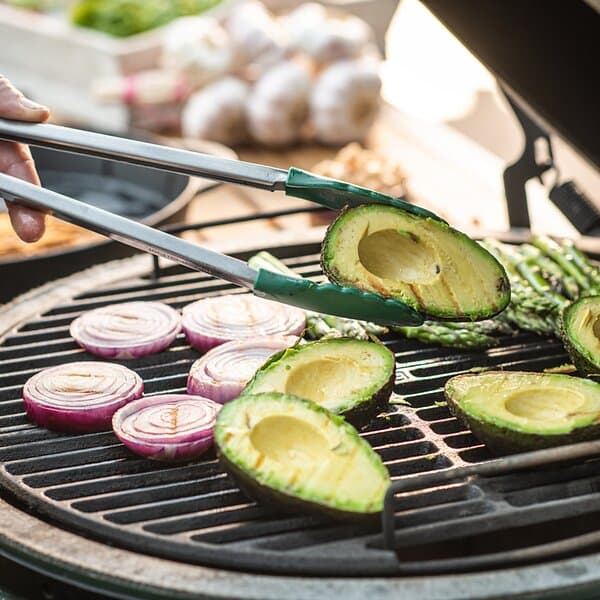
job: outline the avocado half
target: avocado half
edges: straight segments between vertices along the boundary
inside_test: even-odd
[[[590,380],[560,374],[490,371],[475,375],[469,374],[456,376],[449,380],[445,387],[445,393],[450,411],[470,428],[473,434],[495,454],[509,454],[534,450],[583,441],[600,437],[600,384]]]
[[[581,298],[566,308],[562,313],[561,334],[565,346],[574,364],[581,373],[591,375],[600,375],[600,296],[591,296]]]
[[[242,393],[249,394],[272,392],[291,394],[314,402],[334,413],[342,415],[351,423],[357,427],[365,426],[384,409],[388,402],[393,388],[395,372],[395,359],[393,353],[383,345],[373,342],[348,338],[336,338],[298,345],[284,350],[273,357],[257,371]]]
[[[350,424],[315,403],[289,395],[273,393],[242,396],[224,406],[218,416],[215,429],[215,442],[220,459],[225,469],[249,496],[288,511],[313,512],[324,514],[343,520],[362,518],[375,515],[382,510],[384,497],[390,482],[389,475],[380,458]]]
[[[330,281],[342,285],[348,285],[405,302],[418,311],[438,320],[473,320],[490,318],[504,309],[510,301],[510,284],[504,269],[493,256],[472,239],[443,222],[430,218],[421,217],[391,206],[370,204],[344,210],[328,229],[322,246],[321,259],[322,267]]]

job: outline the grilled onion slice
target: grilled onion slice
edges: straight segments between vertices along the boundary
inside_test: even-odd
[[[181,321],[179,313],[168,305],[158,302],[136,301],[105,306],[85,313],[73,321],[70,328],[70,334],[78,344],[89,352],[100,357],[116,359],[132,359],[162,351],[171,344],[181,329]]]
[[[133,452],[147,458],[168,461],[183,461],[195,458],[212,446],[214,429],[217,415],[221,405],[203,397],[180,394],[166,394],[162,395],[144,397],[125,406],[114,414],[112,425],[115,435]]]
[[[90,432],[110,429],[112,416],[122,406],[141,397],[143,392],[143,381],[136,373],[121,365],[94,361],[82,361],[52,367],[42,370],[27,381],[22,392],[22,396],[28,416],[34,422],[46,428],[69,432]]]

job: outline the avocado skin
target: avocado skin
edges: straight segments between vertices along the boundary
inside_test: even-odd
[[[568,322],[571,315],[578,309],[579,300],[564,308],[559,321],[560,334],[564,345],[572,361],[579,373],[586,375],[600,375],[600,365],[596,364],[592,361],[575,346],[574,341],[569,333]],[[592,298],[596,298],[600,303],[600,297],[583,297],[580,301],[586,301]]]
[[[416,310],[436,320],[460,322],[469,319],[474,321],[492,318],[503,312],[510,302],[510,283],[504,267],[490,253],[490,258],[496,263],[502,275],[497,283],[497,290],[503,294],[498,306],[476,314],[456,313],[439,309],[435,311],[425,312],[421,306],[409,298],[396,298],[390,294],[386,294],[384,290],[378,290],[380,295],[397,299],[407,304]],[[320,262],[321,269],[329,281],[341,286],[349,286],[364,289],[355,282],[350,282],[343,278],[335,267],[330,264],[333,251],[330,243],[332,235],[337,227],[351,211],[357,210],[357,207],[347,207],[341,211],[333,222],[328,226],[321,245]],[[470,239],[464,233],[452,229],[446,222],[439,225],[452,230],[459,236]],[[479,251],[489,254],[483,247],[475,243]],[[432,219],[411,215],[416,220],[430,220]]]
[[[390,377],[384,386],[379,389],[369,400],[360,403],[348,411],[344,412],[341,416],[356,428],[360,430],[365,428],[382,412],[388,407],[389,399],[391,395],[395,381],[395,375],[396,367],[395,362]]]
[[[502,456],[500,455],[514,454],[596,439],[600,437],[600,423],[576,429],[567,434],[547,435],[542,435],[530,433],[518,432],[476,419],[461,408],[448,391],[448,384],[445,388],[445,396],[450,412],[469,429],[478,440],[485,444],[492,454]]]
[[[359,430],[366,428],[376,416],[385,410],[388,406],[390,397],[394,387],[396,368],[395,356],[392,359],[392,371],[389,378],[385,384],[373,395],[369,399],[359,403],[351,409],[342,413],[334,413],[340,415],[349,423]],[[279,361],[287,353],[295,348],[295,347],[282,350],[269,358],[248,383],[242,392],[242,395],[249,393],[252,394],[252,386],[258,374],[269,366]],[[334,341],[334,340],[321,340],[308,343],[313,344],[319,344],[325,341]],[[334,338],[336,340],[353,340],[353,338]],[[380,342],[372,342],[377,343],[384,347]]]
[[[280,512],[296,515],[300,513],[317,515],[344,522],[350,522],[377,523],[380,517],[381,512],[363,513],[332,508],[318,503],[300,499],[262,484],[253,478],[226,457],[217,446],[217,456],[222,467],[234,480],[245,495]]]

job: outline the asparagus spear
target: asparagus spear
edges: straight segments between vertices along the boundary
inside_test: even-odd
[[[511,283],[511,302],[505,311],[498,317],[511,323],[521,329],[543,335],[559,335],[559,322],[560,309],[557,304],[546,297],[538,294],[529,286],[524,286],[519,281]]]
[[[540,295],[547,298],[557,305],[558,308],[563,309],[568,303],[568,299],[553,290],[551,286],[542,275],[539,265],[532,259],[524,256],[518,252],[512,251],[506,255],[523,279],[527,281],[532,288]]]
[[[564,272],[575,278],[575,279],[582,290],[589,291],[591,287],[588,278],[579,268],[573,259],[570,253],[565,251],[560,245],[550,238],[545,236],[536,236],[532,241],[535,246],[561,266]]]
[[[497,334],[509,335],[515,333],[515,331],[508,322],[502,320],[497,317],[494,318],[476,322],[446,322],[442,325],[446,327],[459,330],[464,329],[487,335],[496,333]]]
[[[556,335],[558,331],[558,317],[561,304],[535,291],[528,280],[524,278],[516,266],[518,261],[509,247],[496,240],[487,239],[481,244],[501,262],[507,271],[511,284],[511,301],[508,307],[494,319],[506,322],[521,329],[543,335]]]
[[[560,244],[563,250],[568,253],[572,260],[587,278],[592,292],[595,293],[600,293],[600,269],[590,261],[586,255],[576,247],[573,241],[568,239],[563,239]]]
[[[497,345],[499,340],[488,335],[467,329],[459,329],[452,327],[448,327],[444,324],[430,321],[426,321],[423,325],[416,327],[392,327],[393,331],[397,332],[407,338],[414,339],[427,343],[439,344],[439,345],[465,349],[477,349],[486,348]]]
[[[528,259],[534,260],[541,268],[543,276],[551,285],[556,292],[567,295],[569,299],[576,300],[580,295],[582,291],[576,279],[567,273],[564,272],[560,266],[550,258],[545,255],[535,246],[528,244],[522,244],[519,248],[519,253]]]

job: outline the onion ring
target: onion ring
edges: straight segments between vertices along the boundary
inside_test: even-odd
[[[112,416],[120,408],[131,401],[140,398],[143,392],[143,381],[136,373],[121,365],[94,361],[81,361],[52,367],[42,370],[27,381],[24,386],[22,396],[27,414],[32,421],[49,429],[70,432],[92,432],[110,429]]]
[[[113,430],[118,439],[135,453],[150,459],[169,461],[184,461],[197,457],[213,445],[213,435],[217,414],[222,406],[204,397],[180,394],[167,394],[165,395],[147,396],[125,406],[114,414],[112,422]]]
[[[158,302],[148,302],[136,301],[105,306],[86,312],[72,322],[70,328],[70,334],[79,345],[91,353],[104,358],[119,359],[131,359],[159,352],[167,348],[173,341],[181,329],[181,321],[179,313],[168,305]]]
[[[295,307],[259,298],[249,294],[205,298],[184,307],[182,322],[184,332],[191,346],[202,352],[231,340],[255,339],[260,336],[279,335],[301,335],[306,325],[304,312]]]
[[[212,349],[192,365],[187,382],[187,394],[194,394],[206,397],[223,404],[239,396],[247,383],[270,356],[293,345],[298,339],[293,336],[264,336],[252,341],[240,340],[227,342]]]

